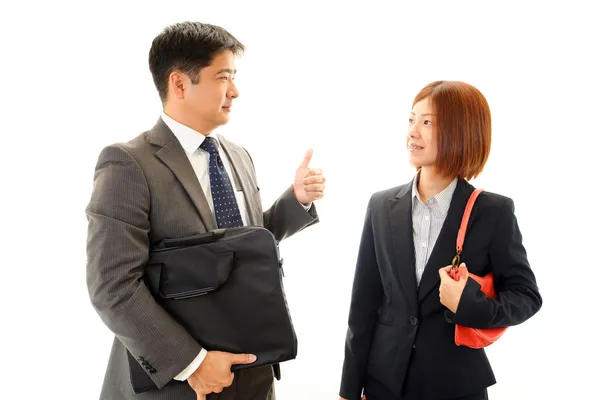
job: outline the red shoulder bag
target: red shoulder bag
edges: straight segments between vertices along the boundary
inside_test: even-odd
[[[488,346],[498,340],[506,331],[507,327],[480,329],[472,328],[456,325],[455,330],[455,343],[459,346],[465,346],[473,348],[482,348]],[[467,204],[463,217],[457,238],[457,252],[452,261],[452,268],[450,272],[450,276],[457,281],[460,279],[459,271],[460,261],[460,256],[462,252],[465,234],[472,209],[476,199],[483,189],[476,189],[472,194]],[[487,297],[492,298],[496,296],[494,285],[494,281],[492,273],[487,274],[486,276],[482,277],[469,273],[469,277],[473,279],[481,285],[481,289]]]

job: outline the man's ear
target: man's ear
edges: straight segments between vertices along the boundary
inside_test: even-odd
[[[181,100],[185,98],[186,85],[190,79],[186,75],[178,71],[173,71],[169,76],[169,91],[173,97]]]

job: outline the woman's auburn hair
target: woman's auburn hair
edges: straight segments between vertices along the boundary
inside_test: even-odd
[[[413,106],[420,101],[428,98],[436,116],[437,136],[437,157],[435,165],[436,170],[444,176],[451,176],[468,180],[475,178],[482,172],[489,156],[491,145],[491,113],[487,101],[481,92],[473,86],[460,81],[435,81],[426,86],[418,93],[413,102]]]

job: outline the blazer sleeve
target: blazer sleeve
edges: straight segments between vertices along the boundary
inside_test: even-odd
[[[142,170],[135,160],[127,150],[117,145],[105,147],[99,156],[95,171],[93,191],[86,212],[88,223],[86,280],[91,303],[104,323],[136,358],[141,357],[150,365],[149,376],[160,389],[189,365],[200,352],[201,347],[153,298],[142,278],[145,266],[149,258],[149,233],[151,228],[149,214],[151,205],[149,189]]]
[[[372,198],[367,209],[359,248],[353,283],[345,346],[345,355],[343,366],[339,396],[351,400],[360,400],[366,376],[367,365],[377,314],[383,298],[383,289],[375,252],[375,244],[371,216]]]
[[[514,211],[514,202],[507,197],[500,207],[499,216],[490,248],[490,262],[497,294],[496,298],[487,298],[480,289],[480,285],[470,278],[461,297],[456,314],[452,317],[452,322],[459,325],[475,328],[487,328],[513,326],[522,323],[539,311],[542,305],[542,299],[537,286],[536,279],[528,261],[526,251],[522,243],[522,237]]]
[[[274,203],[268,210],[263,213],[264,227],[271,231],[277,240],[280,241],[318,222],[318,216],[314,202],[309,210],[306,210],[301,203],[299,203],[294,194],[291,185]]]

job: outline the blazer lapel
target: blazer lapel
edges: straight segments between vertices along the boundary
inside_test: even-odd
[[[261,225],[262,217],[262,210],[256,198],[254,188],[247,176],[248,172],[244,166],[244,161],[236,148],[230,144],[228,140],[221,135],[218,135],[219,141],[220,144],[230,161],[235,182],[236,189],[241,189],[243,191],[246,202],[246,206],[250,219],[250,225],[257,226]]]
[[[389,200],[389,204],[391,236],[395,265],[393,272],[402,288],[402,292],[407,296],[408,303],[415,309],[417,308],[417,289],[415,263],[415,256],[413,238],[412,209],[412,183],[405,186],[394,198]]]
[[[419,303],[436,287],[438,287],[440,282],[439,273],[440,268],[450,265],[456,252],[456,240],[467,202],[474,188],[464,180],[459,180],[452,198],[446,219],[445,220],[431,255],[426,265],[418,290]],[[474,220],[475,209],[474,207],[470,221]]]
[[[212,212],[193,169],[184,151],[176,137],[160,118],[150,133],[150,142],[161,147],[155,154],[173,173],[186,191],[196,208],[204,224],[207,231],[216,229],[216,223],[214,222]]]

